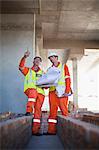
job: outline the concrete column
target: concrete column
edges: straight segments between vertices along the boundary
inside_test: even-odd
[[[78,80],[77,67],[77,58],[73,58],[72,60],[73,66],[73,94],[74,92],[73,96],[73,100],[75,108],[75,111],[77,109],[78,105],[78,82],[77,78]]]
[[[43,61],[42,62],[40,65],[41,69],[42,68],[45,72],[48,66],[48,62],[47,55],[48,51],[43,48],[43,43],[44,45],[43,41],[43,37],[42,28],[40,28],[36,30],[36,54],[35,52],[36,55],[41,57]]]
[[[36,45],[36,39],[35,41],[36,37],[36,15],[34,13],[33,18],[33,57],[35,57]]]
[[[43,48],[43,36],[41,32],[41,35],[36,37],[36,55],[42,55],[40,54]]]
[[[65,63],[68,61],[70,53],[70,49],[66,49],[65,56]]]

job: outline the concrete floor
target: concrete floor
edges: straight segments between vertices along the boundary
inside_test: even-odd
[[[28,149],[33,150],[31,149],[36,150],[45,150],[43,149],[48,150],[64,150],[63,146],[58,136],[57,135],[51,136],[53,135],[46,135],[48,136],[44,135],[42,136],[32,136],[32,137],[29,142],[25,149],[26,150],[30,150]]]
[[[59,135],[44,135],[40,136],[32,136],[28,144],[25,149],[26,150],[33,150],[31,149],[36,150],[64,150],[63,146],[58,136]],[[48,129],[48,124],[47,120],[48,118],[48,114],[44,113],[42,113],[42,121],[40,131],[40,133],[46,133]]]

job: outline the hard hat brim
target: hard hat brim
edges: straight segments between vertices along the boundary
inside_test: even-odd
[[[48,59],[53,56],[58,57],[57,55],[52,55],[48,57]]]

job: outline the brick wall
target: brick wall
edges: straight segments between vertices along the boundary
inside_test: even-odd
[[[99,126],[99,114],[84,114],[82,118],[82,121],[85,121],[96,125]]]
[[[24,147],[25,147],[25,146],[28,142],[30,139],[32,134],[31,129],[32,117],[30,116],[27,117],[25,116],[23,117],[18,118],[5,121],[1,123],[0,124],[0,147],[2,150],[5,149],[20,149]]]
[[[63,144],[65,149],[69,149],[73,150],[75,149],[79,150],[84,149],[84,150],[88,149],[93,150],[99,149],[99,128],[98,126],[75,119],[73,119],[69,117],[67,118],[60,115],[58,117],[58,124],[57,126],[58,134]]]

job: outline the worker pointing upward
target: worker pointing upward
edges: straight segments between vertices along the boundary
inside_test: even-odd
[[[65,97],[58,97],[56,92],[56,88],[57,87],[53,86],[49,88],[49,101],[50,109],[50,113],[48,121],[48,132],[44,134],[49,135],[53,134],[52,135],[56,134],[56,129],[57,117],[58,105],[62,113],[62,115],[67,116],[68,114],[68,107],[67,109],[68,101],[68,97],[64,96]],[[66,89],[65,88],[65,93],[69,94],[68,93],[70,92],[71,88],[71,83],[70,76],[69,72],[68,67],[66,64],[62,65],[63,64],[58,61],[58,56],[55,52],[51,52],[48,57],[49,60],[51,61],[52,65],[53,66],[60,69],[61,71],[62,69],[62,76],[60,77],[63,79],[58,82],[59,87],[60,86],[65,85]]]
[[[45,97],[44,94],[45,96],[44,90],[40,87],[36,86],[36,82],[38,79],[38,78],[42,76],[43,72],[39,66],[42,61],[41,57],[40,56],[36,56],[33,60],[33,64],[32,68],[29,68],[25,66],[26,58],[29,57],[30,53],[31,52],[27,51],[24,54],[24,55],[21,60],[19,66],[19,70],[23,73],[25,77],[24,86],[24,92],[27,96],[28,97],[28,101],[26,107],[26,115],[30,115],[28,114],[33,113],[33,110],[35,107],[34,114],[33,126],[32,130],[33,134],[39,134],[40,122],[41,112],[41,108]]]

